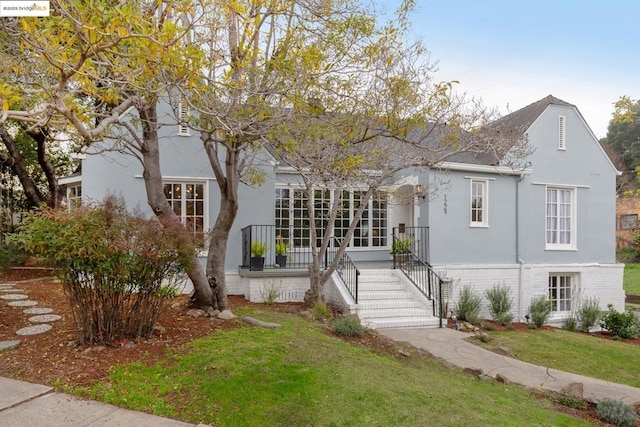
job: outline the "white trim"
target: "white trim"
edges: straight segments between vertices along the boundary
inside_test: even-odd
[[[71,176],[63,177],[58,179],[58,184],[62,186],[63,185],[67,185],[79,183],[81,184],[82,182],[82,175],[74,175],[76,176]]]
[[[555,187],[565,189],[572,189],[577,188],[586,189],[590,189],[591,187],[587,185],[567,184],[548,183],[546,182],[533,182],[530,184],[535,185],[539,185],[544,186]]]
[[[204,177],[182,176],[167,176],[163,175],[161,180],[176,180],[191,181],[195,182],[199,181],[203,182],[208,181],[216,181],[215,177]],[[142,179],[144,175],[137,174],[133,178]]]
[[[566,151],[566,117],[563,115],[559,115],[558,118],[558,150],[565,151]]]
[[[464,176],[464,179],[478,180],[491,181],[496,181],[496,178],[491,178],[472,176]]]
[[[534,171],[530,168],[520,169],[515,169],[511,167],[503,166],[480,165],[464,163],[450,162],[443,162],[439,165],[434,167],[434,169],[446,169],[460,171],[497,174],[504,175],[515,175],[517,176],[530,174]]]
[[[545,191],[544,216],[545,250],[570,251],[577,251],[577,192],[575,187],[566,187],[546,186]],[[547,223],[548,215],[547,210],[548,198],[548,191],[551,190],[566,190],[571,192],[570,197],[571,204],[570,211],[570,221],[571,221],[569,233],[570,233],[570,243],[549,243],[547,239]],[[557,215],[559,218],[559,211]]]
[[[487,228],[489,224],[488,212],[489,210],[489,180],[482,178],[476,178],[470,180],[470,191],[469,195],[470,197],[469,201],[470,227],[475,228]],[[482,221],[473,221],[473,189],[475,183],[481,184],[482,192],[482,206],[480,210],[482,218]]]

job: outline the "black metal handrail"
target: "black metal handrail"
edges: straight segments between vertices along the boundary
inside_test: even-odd
[[[439,327],[443,328],[443,318],[447,316],[444,312],[444,305],[442,287],[443,289],[443,280],[433,269],[430,265],[420,259],[412,253],[408,253],[401,264],[396,267],[394,262],[394,268],[399,268],[420,292],[432,301],[433,311],[433,315],[439,317]]]
[[[340,258],[337,265],[336,270],[356,304],[358,303],[359,280],[360,272],[351,259],[345,251]],[[325,258],[325,268],[332,261],[337,253],[337,250],[340,246],[340,241],[334,237],[334,244],[332,249],[327,251],[327,255]],[[331,254],[331,261],[329,261],[329,257]]]

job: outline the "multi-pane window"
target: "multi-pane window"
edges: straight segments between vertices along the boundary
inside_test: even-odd
[[[552,311],[560,312],[561,311],[572,311],[573,279],[573,276],[564,274],[551,274],[549,277],[549,300],[551,305]]]
[[[203,241],[205,226],[205,218],[204,211],[205,209],[204,184],[195,182],[164,182],[164,191],[166,198],[175,213],[188,230],[192,232],[197,239]]]
[[[306,192],[301,189],[295,189],[277,188],[276,193],[275,213],[276,225],[276,234],[290,241],[294,247],[309,247],[310,242]],[[340,203],[340,208],[335,219],[333,235],[339,239],[344,237],[363,198],[364,192],[343,190],[340,194],[340,200],[335,200],[335,192],[328,189],[314,189],[312,204],[314,210],[317,232],[316,246],[320,246],[329,222],[330,213],[333,203]],[[350,246],[355,247],[387,247],[387,200],[385,194],[380,193],[374,196],[366,204],[361,218],[354,231]]]
[[[546,245],[547,249],[571,249],[575,248],[575,231],[574,206],[574,190],[561,188],[547,188],[546,193]]]
[[[82,190],[81,185],[68,186],[67,189],[66,195],[67,201],[67,208],[70,212],[76,210],[81,207],[82,203]]]
[[[475,226],[486,227],[488,224],[488,180],[471,179],[471,199],[470,222],[470,226]]]

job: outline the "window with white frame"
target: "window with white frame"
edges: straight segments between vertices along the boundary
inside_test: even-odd
[[[470,226],[475,227],[488,227],[488,180],[476,179],[471,179],[471,185],[470,216]]]
[[[549,275],[549,280],[548,295],[552,311],[557,312],[566,312],[571,311],[573,306],[572,302],[575,292],[576,281],[576,276],[572,274],[563,274],[553,273]]]
[[[82,203],[82,189],[81,185],[75,185],[71,186],[68,186],[66,190],[67,209],[70,211],[74,211],[81,207]]]
[[[204,243],[205,219],[205,187],[204,183],[192,182],[164,182],[164,192],[167,199],[174,212],[189,231],[193,233],[194,237],[200,242]]]
[[[276,234],[289,241],[295,247],[309,247],[310,243],[309,226],[307,211],[308,202],[305,191],[301,189],[276,188],[275,214]],[[314,209],[318,238],[315,244],[320,245],[328,224],[331,207],[335,201],[341,205],[334,223],[334,236],[340,238],[345,236],[356,211],[362,202],[364,192],[344,190],[340,192],[339,200],[335,200],[336,196],[334,191],[327,189],[315,189],[312,202]],[[385,193],[378,193],[369,200],[364,209],[362,217],[357,224],[349,246],[362,248],[369,247],[386,247],[388,242],[387,231],[387,199]]]
[[[188,123],[188,118],[189,112],[188,103],[186,99],[182,98],[179,104],[178,115],[178,124],[179,128],[178,131],[178,135],[183,136],[190,136],[190,129]]]
[[[546,187],[546,249],[575,249],[576,245],[575,218],[575,189],[571,188],[562,188]]]
[[[561,150],[565,150],[566,148],[566,121],[565,116],[559,116],[558,125],[558,149]]]

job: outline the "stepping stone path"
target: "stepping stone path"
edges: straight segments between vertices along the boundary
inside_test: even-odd
[[[22,282],[15,283],[8,283],[0,284],[0,300],[10,301],[7,305],[17,307],[33,307],[25,309],[22,313],[32,316],[27,320],[35,325],[22,328],[16,331],[16,334],[22,336],[38,334],[51,330],[53,326],[47,323],[60,320],[62,317],[53,313],[53,309],[40,307],[35,307],[39,302],[29,300],[23,289],[14,288],[15,285]],[[0,341],[0,351],[15,349],[20,345],[21,340],[11,340],[7,341]]]

